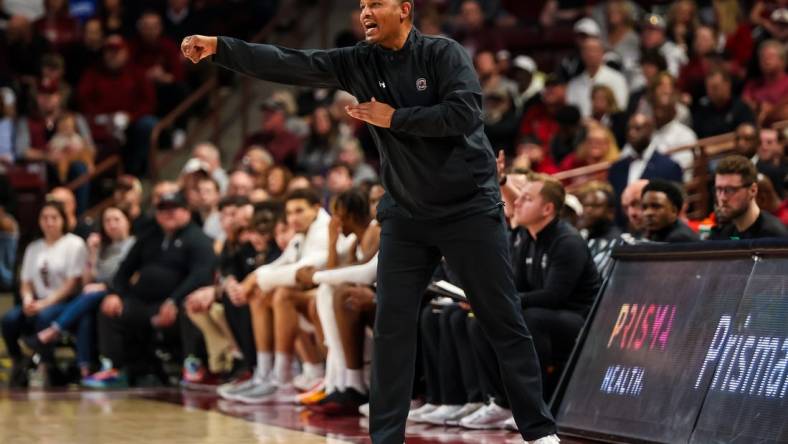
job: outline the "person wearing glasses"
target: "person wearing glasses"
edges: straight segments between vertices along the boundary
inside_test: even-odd
[[[788,236],[788,230],[779,219],[765,211],[761,210],[756,202],[756,197],[758,193],[757,170],[750,160],[740,155],[733,155],[725,158],[718,164],[715,173],[715,211],[718,224],[712,229],[711,240],[730,240]]]

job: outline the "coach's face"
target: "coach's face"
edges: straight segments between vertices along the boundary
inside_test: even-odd
[[[360,0],[360,20],[365,32],[365,38],[368,43],[375,44],[379,44],[385,47],[397,38],[402,24],[408,19],[412,7],[412,3],[408,1],[398,0]]]

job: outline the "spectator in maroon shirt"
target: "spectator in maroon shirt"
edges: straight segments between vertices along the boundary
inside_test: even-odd
[[[705,80],[712,68],[725,69],[735,78],[742,77],[744,72],[735,61],[728,61],[726,54],[717,51],[719,36],[716,30],[710,26],[700,25],[695,31],[692,48],[692,54],[687,64],[681,68],[677,82],[677,85],[682,92],[691,96],[693,105],[705,94]]]
[[[51,53],[43,55],[41,63],[41,69],[40,80],[59,85],[63,96],[63,101],[67,108],[68,108],[71,103],[72,95],[72,89],[65,79],[65,62],[63,57],[57,53]]]
[[[786,98],[788,98],[788,76],[785,71],[786,67],[786,48],[781,42],[774,40],[767,40],[758,48],[759,62],[762,74],[760,78],[751,79],[746,83],[743,93],[743,99],[756,113],[759,123],[769,118],[769,114],[776,113],[786,105]]]
[[[130,61],[130,51],[125,41],[120,35],[111,35],[105,41],[102,65],[87,70],[82,77],[78,90],[78,96],[81,109],[93,123],[106,128],[110,134],[120,142],[126,141],[123,151],[124,165],[127,172],[137,176],[143,175],[146,171],[146,164],[151,132],[156,123],[154,115],[156,103],[155,92],[152,85],[146,78],[143,70]]]
[[[139,66],[144,69],[147,79],[155,84],[158,108],[156,113],[160,118],[167,114],[186,97],[186,89],[184,83],[184,66],[179,48],[173,41],[163,35],[163,26],[161,17],[156,11],[145,11],[138,20],[138,36],[131,45],[132,60]]]
[[[297,136],[286,128],[287,114],[287,105],[279,100],[269,99],[261,104],[262,116],[262,126],[260,131],[249,136],[243,146],[248,147],[255,145],[263,145],[271,154],[276,164],[287,166],[291,170],[295,169],[298,155],[301,150],[302,142]],[[236,163],[242,158],[245,153],[242,149],[236,157]]]
[[[715,15],[715,20],[720,32],[725,38],[725,50],[738,65],[742,67],[747,67],[752,57],[754,46],[752,25],[742,14],[741,6],[738,1],[713,1],[713,7]]]
[[[56,169],[56,160],[49,148],[50,142],[56,133],[58,122],[66,113],[61,85],[55,81],[44,79],[36,87],[36,107],[29,116],[19,118],[15,130],[15,153],[17,160],[36,161],[45,161],[48,172],[47,177],[51,187],[58,186],[75,179],[88,171],[88,165],[83,161],[74,160],[69,163],[64,182]],[[93,143],[91,132],[86,120],[80,114],[74,114],[74,119],[77,132],[87,148],[92,149]],[[80,212],[87,208],[89,193],[89,184],[75,190]]]
[[[45,15],[36,21],[33,26],[35,32],[47,39],[55,50],[62,54],[66,54],[71,47],[79,41],[80,28],[78,20],[70,16],[68,8],[68,0],[45,0]]]

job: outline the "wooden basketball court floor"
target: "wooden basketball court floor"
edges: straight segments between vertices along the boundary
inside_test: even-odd
[[[135,389],[133,390],[99,392],[75,390],[65,391],[0,391],[0,444],[167,444],[178,443],[221,444],[269,443],[274,444],[312,444],[369,443],[367,419],[359,416],[334,418],[318,415],[285,403],[250,406],[218,400],[215,394],[183,391],[176,389]],[[406,443],[480,444],[523,443],[518,434],[502,431],[473,431],[408,423]]]

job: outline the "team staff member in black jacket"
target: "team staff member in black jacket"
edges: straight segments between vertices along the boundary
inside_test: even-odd
[[[671,182],[653,179],[644,187],[641,200],[646,239],[656,242],[673,243],[699,241],[698,235],[685,223],[679,217],[684,201],[682,193],[678,186]]]
[[[112,293],[103,299],[98,320],[99,336],[99,352],[104,357],[103,370],[85,379],[85,385],[96,388],[127,385],[125,367],[135,362],[130,353],[149,349],[154,329],[167,329],[175,325],[181,303],[186,296],[198,288],[212,284],[214,277],[215,257],[211,241],[196,224],[191,223],[191,216],[184,198],[179,192],[162,195],[157,204],[155,216],[157,224],[138,238],[117,271],[111,286]],[[182,337],[184,349],[193,345],[185,342],[194,339]]]
[[[349,115],[368,123],[381,155],[381,179],[387,192],[379,204],[378,215],[382,228],[378,278],[377,308],[372,376],[370,433],[374,443],[402,443],[414,374],[419,301],[442,255],[460,276],[477,315],[500,358],[505,384],[524,439],[556,443],[554,421],[541,397],[541,382],[533,343],[521,315],[513,281],[505,225],[496,176],[495,157],[483,130],[481,89],[470,58],[458,43],[445,38],[423,36],[412,24],[413,2],[408,0],[360,0],[360,20],[365,29],[366,41],[349,48],[301,51],[268,45],[255,45],[224,37],[189,36],[181,44],[185,56],[194,62],[210,56],[221,66],[266,80],[315,87],[340,88],[351,93],[362,103],[345,108]]]
[[[529,181],[515,203],[515,219],[518,226],[513,243],[514,275],[523,314],[532,332],[542,369],[554,364],[555,351],[570,352],[601,284],[601,280],[586,242],[575,228],[559,218],[565,197],[564,187],[556,180],[541,174],[529,176]],[[485,410],[462,420],[459,425],[471,428],[489,428],[500,427],[507,416],[508,403],[494,354],[480,329],[471,321],[469,326],[474,350],[480,363],[483,386],[494,401]],[[506,426],[513,427],[511,421]]]

